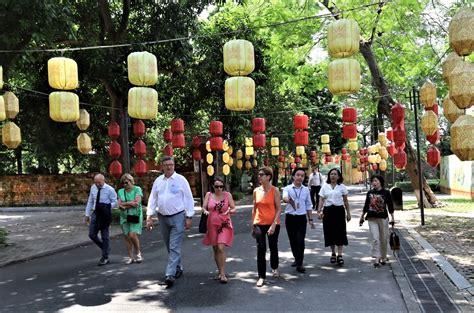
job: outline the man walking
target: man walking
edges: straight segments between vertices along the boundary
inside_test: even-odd
[[[313,210],[316,210],[319,203],[319,194],[321,187],[323,183],[323,179],[318,167],[314,167],[312,172],[309,177],[308,182],[308,186],[310,187],[310,191],[311,199]]]
[[[157,214],[160,224],[160,229],[169,254],[164,283],[168,289],[172,287],[176,279],[182,275],[183,271],[181,263],[181,249],[185,229],[188,230],[192,224],[192,217],[194,214],[194,202],[190,186],[187,180],[181,175],[175,172],[174,167],[175,163],[173,157],[169,156],[164,156],[161,160],[163,174],[156,179],[153,185],[148,201],[146,226],[150,231],[153,226],[152,216]]]
[[[91,187],[85,211],[85,220],[86,224],[89,224],[89,237],[102,251],[102,256],[99,261],[98,265],[101,266],[109,263],[110,244],[109,235],[109,227],[111,223],[111,209],[117,206],[117,195],[113,187],[105,183],[105,177],[101,173],[94,176],[94,183]],[[101,238],[99,239],[98,234],[99,230],[101,233]]]

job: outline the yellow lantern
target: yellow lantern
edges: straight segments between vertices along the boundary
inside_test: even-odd
[[[449,40],[451,48],[460,56],[466,56],[470,54],[474,51],[474,12],[470,7],[464,6],[454,15],[449,25],[448,31],[449,35]]]
[[[368,162],[372,164],[376,163],[377,159],[376,155],[374,154],[370,154],[368,157]]]
[[[245,154],[245,156],[244,156],[246,160],[250,160],[251,156],[252,156],[254,155],[249,155]]]
[[[381,154],[375,154],[375,163],[379,164],[382,160],[381,156],[379,155]]]
[[[255,158],[257,158],[257,153],[258,152],[254,151],[253,156]]]
[[[79,151],[83,154],[87,154],[92,150],[91,139],[86,133],[81,133],[77,138],[77,147]]]
[[[3,76],[3,68],[4,67],[0,66],[0,89],[3,89],[3,83],[4,85]]]
[[[325,134],[324,134],[322,135],[321,136],[321,143],[324,144],[329,144],[330,140],[330,139],[329,135]]]
[[[277,137],[272,137],[271,140],[271,146],[279,146],[279,138]]]
[[[304,146],[296,146],[296,154],[300,156],[305,153],[305,149]]]
[[[301,165],[302,167],[306,167],[307,165],[307,159],[306,158],[302,158],[301,161]]]
[[[359,51],[360,31],[359,27],[356,21],[351,19],[340,19],[330,23],[328,27],[328,51],[330,56],[337,58],[348,57]]]
[[[377,153],[376,152],[376,149],[374,145],[370,145],[369,147],[368,145],[367,151],[368,149],[368,153],[373,154]]]
[[[451,137],[451,151],[462,161],[474,161],[474,140],[472,140],[474,137],[474,116],[470,115],[464,115],[459,117],[451,127],[450,131]]]
[[[352,151],[357,151],[358,149],[358,142],[356,141],[349,141],[348,146],[349,150]]]
[[[252,156],[254,155],[254,151],[253,147],[249,146],[251,147],[245,147],[245,155],[248,156]]]
[[[360,88],[361,83],[360,66],[358,61],[354,59],[342,58],[344,59],[337,59],[330,62],[328,70],[328,87],[330,92],[334,95],[345,95],[358,92]]]
[[[6,119],[6,115],[4,99],[3,96],[0,96],[0,121],[4,121]]]
[[[242,169],[243,165],[243,161],[239,159],[238,161],[237,159],[236,165],[237,169],[240,169],[238,170]]]
[[[288,162],[293,163],[295,162],[295,160],[293,156],[289,156],[288,158]]]
[[[222,146],[222,150],[226,152],[227,152],[229,148],[229,145],[227,140],[224,140]]]
[[[51,119],[57,122],[74,122],[78,121],[80,117],[79,104],[79,98],[76,93],[70,92],[60,91],[58,92],[52,92],[49,96],[49,111]]]
[[[423,104],[425,108],[425,109],[433,107],[436,101],[437,97],[437,92],[436,85],[430,81],[426,81],[422,86],[420,89],[419,94],[421,104]]]
[[[383,147],[380,147],[379,152],[380,157],[385,160],[387,159],[389,155],[388,152],[387,148],[385,146],[381,146]]]
[[[382,171],[386,171],[387,167],[387,161],[385,160],[381,160],[380,164],[379,165],[379,169]]]
[[[284,163],[282,162],[278,162],[278,167],[281,168],[279,169],[284,168]]]
[[[382,132],[378,134],[378,142],[379,142],[381,146],[387,146],[388,142],[386,135],[384,132]]]
[[[438,119],[436,114],[432,111],[425,111],[421,119],[421,127],[424,133],[429,136],[434,134],[438,128]]]
[[[360,158],[357,158],[356,160],[356,164],[359,165],[361,164]]]
[[[225,105],[228,110],[235,111],[248,111],[253,109],[255,105],[255,83],[251,78],[247,77],[238,76],[229,78],[225,82]]]
[[[223,167],[223,173],[225,176],[229,175],[230,171],[230,166],[227,164],[226,163]]]
[[[246,137],[245,140],[245,146],[249,147],[253,146],[253,138],[251,137]]]
[[[224,44],[223,50],[224,64],[224,69],[227,74],[231,76],[242,76],[250,74],[254,70],[255,66],[254,55],[254,48],[251,42],[244,40],[231,40]]]
[[[255,169],[258,165],[257,161],[255,158],[252,163],[252,165]]]
[[[2,131],[2,143],[10,149],[15,149],[20,145],[21,141],[21,131],[19,127],[13,122],[9,121],[3,126]]]
[[[128,113],[132,118],[141,119],[154,119],[157,117],[158,107],[158,94],[156,90],[152,88],[144,87],[134,87],[129,89],[128,96]]]
[[[79,84],[78,77],[78,72],[77,63],[73,59],[62,57],[55,57],[48,60],[48,79],[49,85],[53,88],[63,90],[70,90],[78,88]]]
[[[76,124],[80,130],[85,131],[90,125],[90,114],[84,109],[80,109],[79,112],[79,116],[80,114],[79,120],[77,120]]]
[[[227,152],[224,152],[222,156],[223,162],[225,163],[229,163],[230,156],[229,155]]]
[[[321,147],[321,151],[326,154],[330,154],[331,153],[330,146],[329,144],[323,144]]]
[[[234,160],[231,156],[229,159],[228,165],[231,166],[234,164]]]
[[[458,63],[462,61],[462,58],[458,56],[455,52],[452,52],[448,54],[447,58],[443,61],[442,66],[442,75],[445,82],[449,84],[449,77],[452,71],[456,67]]]
[[[131,84],[139,86],[148,86],[155,85],[158,79],[157,60],[155,56],[151,53],[145,51],[141,52],[134,52],[129,54],[127,58],[128,72],[128,78]]]
[[[207,168],[207,175],[209,176],[213,176],[214,174],[214,167],[212,165],[208,165]]]
[[[241,149],[238,149],[236,152],[236,156],[238,160],[241,159],[242,159],[243,155],[243,153]]]
[[[454,123],[458,117],[459,117],[464,114],[464,109],[459,109],[453,101],[449,98],[449,94],[444,98],[443,103],[443,113],[446,118],[450,123]]]
[[[305,153],[303,153],[300,155],[302,159],[307,159],[307,154]]]
[[[449,80],[449,89],[450,99],[461,109],[466,109],[470,107],[474,104],[474,64],[468,62],[462,61],[457,65],[451,73]]]
[[[213,157],[212,153],[207,153],[206,158],[206,160],[208,164],[212,164],[214,160]]]
[[[375,153],[378,153],[381,147],[381,144],[378,142],[374,145]]]
[[[5,105],[5,112],[8,119],[13,119],[16,117],[19,112],[19,101],[15,94],[12,92],[7,91],[3,96]]]
[[[211,152],[210,141],[208,140],[205,145],[206,149],[207,152]]]
[[[277,146],[275,147],[271,147],[271,155],[274,156],[278,156],[279,154],[279,147]]]
[[[246,161],[245,162],[245,168],[248,170],[250,170],[252,166],[251,162],[248,160]]]
[[[232,146],[229,146],[227,152],[230,156],[231,154],[232,156],[233,150]]]

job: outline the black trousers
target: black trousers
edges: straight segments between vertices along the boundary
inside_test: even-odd
[[[280,225],[276,225],[275,231],[272,235],[268,235],[268,231],[271,225],[255,225],[255,234],[257,245],[257,262],[258,274],[259,278],[266,278],[266,237],[268,237],[268,241],[270,252],[270,264],[272,269],[277,269],[279,265],[278,246],[278,238],[280,230]]]
[[[306,215],[296,215],[286,214],[285,223],[289,240],[292,253],[295,259],[296,265],[299,267],[303,265],[304,254],[305,244],[305,239],[307,223],[307,219]]]
[[[311,186],[310,193],[311,200],[313,207],[313,209],[317,209],[319,202],[319,198],[320,198],[319,194],[321,187],[322,186]]]

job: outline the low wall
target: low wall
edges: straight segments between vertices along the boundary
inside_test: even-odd
[[[454,155],[442,157],[440,168],[440,190],[444,193],[455,195],[473,200],[474,200],[474,161],[460,161],[458,157]]]

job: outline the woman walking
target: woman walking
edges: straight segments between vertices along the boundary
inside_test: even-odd
[[[387,251],[388,229],[389,221],[388,217],[390,212],[391,220],[394,223],[394,208],[390,192],[384,188],[384,178],[378,174],[371,177],[372,189],[367,192],[366,200],[360,220],[360,226],[364,223],[364,215],[368,221],[372,247],[372,256],[376,258],[374,265],[375,267],[386,264],[387,256]]]
[[[124,234],[127,250],[129,256],[125,263],[128,264],[137,263],[141,263],[143,259],[140,249],[140,245],[138,235],[142,233],[142,223],[143,219],[142,204],[141,205],[143,195],[142,190],[139,186],[134,186],[134,177],[127,173],[122,175],[121,180],[120,179],[123,188],[118,191],[118,204],[120,211],[120,225]]]
[[[321,198],[318,207],[319,218],[323,220],[323,229],[326,247],[330,246],[332,253],[330,258],[330,262],[340,265],[344,265],[344,260],[342,255],[343,251],[343,246],[348,244],[346,228],[346,220],[348,223],[351,219],[350,209],[347,196],[348,192],[346,186],[342,184],[343,180],[342,174],[337,168],[333,168],[328,173],[327,183],[323,185],[319,194]],[[337,258],[336,255],[336,245],[337,247]]]
[[[277,188],[271,185],[273,174],[272,168],[267,167],[259,168],[258,175],[260,186],[255,189],[253,195],[253,200],[254,206],[252,212],[252,234],[257,243],[257,258],[258,278],[256,286],[261,287],[265,284],[266,274],[266,240],[267,236],[270,250],[270,263],[272,270],[273,276],[279,276],[278,269],[279,264],[278,249],[278,239],[280,228],[280,216],[281,212],[280,199],[280,194]]]
[[[230,215],[236,213],[235,204],[233,199],[231,193],[225,191],[225,185],[223,180],[216,177],[213,183],[213,192],[209,192],[207,193],[203,202],[203,210],[204,214],[208,215],[207,226],[207,232],[202,242],[207,246],[211,245],[213,247],[214,257],[218,270],[218,274],[217,279],[223,284],[227,283],[227,278],[225,272],[225,264],[226,262],[225,247],[232,247],[234,232]]]

